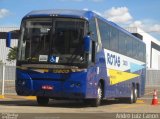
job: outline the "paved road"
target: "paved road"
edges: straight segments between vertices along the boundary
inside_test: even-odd
[[[16,116],[20,117],[18,119],[28,118],[29,119],[73,119],[71,118],[78,119],[86,119],[90,118],[95,119],[99,119],[103,118],[103,119],[107,118],[114,119],[122,119],[123,116],[130,116],[127,118],[132,119],[137,119],[139,118],[131,118],[134,117],[133,113],[138,113],[140,118],[139,119],[144,119],[141,117],[146,116],[143,114],[149,113],[153,114],[154,113],[158,113],[158,115],[156,114],[154,119],[159,119],[160,117],[160,104],[156,106],[151,105],[151,100],[140,100],[135,104],[130,104],[119,102],[120,101],[111,100],[103,102],[102,106],[96,107],[91,107],[88,105],[84,105],[83,102],[79,101],[60,101],[50,100],[50,101],[49,105],[45,106],[38,106],[35,100],[28,100],[21,98],[16,98],[12,99],[10,98],[6,98],[4,99],[0,99],[0,113],[2,113],[1,118],[6,115],[9,114],[9,116]],[[24,114],[19,114],[19,113],[23,113]]]

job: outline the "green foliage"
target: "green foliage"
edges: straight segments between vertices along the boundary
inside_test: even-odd
[[[12,61],[16,60],[17,48],[18,47],[14,47],[10,49],[8,54],[7,57],[7,61],[13,62]]]

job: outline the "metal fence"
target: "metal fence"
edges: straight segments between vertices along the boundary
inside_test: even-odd
[[[16,67],[14,66],[6,66],[2,64],[0,64],[0,95],[4,93],[4,95],[8,94],[12,94],[16,95],[15,88],[15,71]],[[154,89],[156,89],[158,91],[158,95],[160,95],[160,70],[147,70],[146,79],[145,94],[142,98],[152,99],[150,98],[152,98]],[[3,77],[4,79],[4,86],[3,83]],[[5,74],[4,76],[2,75]]]
[[[7,66],[4,64],[0,64],[0,95],[11,94],[16,94],[15,89],[15,73],[16,67],[14,66]]]
[[[153,96],[153,91],[156,90],[157,90],[158,96],[160,99],[160,70],[147,70],[146,77],[145,93],[145,95],[141,98],[151,99]]]
[[[2,94],[3,96],[4,92],[3,90],[2,92],[3,87],[1,86],[5,85],[3,83],[4,76],[3,78],[3,66],[4,65],[0,64],[0,94]]]

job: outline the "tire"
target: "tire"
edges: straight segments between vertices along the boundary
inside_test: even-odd
[[[129,96],[128,101],[130,104],[134,103],[134,88],[132,86],[130,97]]]
[[[133,103],[136,103],[138,95],[138,91],[137,88],[134,88],[134,93],[133,97],[134,95],[133,99]]]
[[[97,89],[97,98],[96,99],[92,99],[91,104],[93,107],[98,107],[101,103],[103,94],[101,93],[103,92],[102,89],[101,83],[99,83]]]
[[[49,100],[49,98],[45,97],[41,97],[37,96],[37,103],[42,106],[44,106],[48,104]]]
[[[130,97],[128,98],[119,98],[120,103],[121,102],[128,103],[133,104],[131,103],[136,103],[138,95],[138,90],[136,88],[132,87]]]

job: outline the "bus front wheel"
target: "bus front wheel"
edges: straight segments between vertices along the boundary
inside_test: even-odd
[[[48,104],[49,100],[49,98],[45,97],[41,97],[37,96],[37,103],[40,105],[44,106]]]
[[[102,87],[101,83],[99,83],[97,89],[97,98],[92,100],[92,105],[93,107],[97,107],[101,104],[102,98]]]

